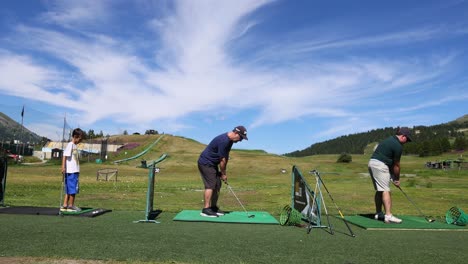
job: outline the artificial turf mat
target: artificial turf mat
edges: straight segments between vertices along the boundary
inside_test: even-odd
[[[411,216],[397,216],[403,220],[401,224],[387,224],[382,221],[375,220],[373,214],[359,214],[361,215],[347,216],[344,218],[351,223],[368,230],[433,230],[437,231],[448,230],[464,231],[468,231],[468,228],[465,226],[460,226],[448,224],[439,220],[434,222],[430,223],[423,217]]]
[[[23,206],[16,206],[12,207],[6,207],[0,208],[0,213],[7,214],[19,214],[40,215],[59,215],[59,208],[53,207],[45,207]],[[112,210],[105,209],[99,208],[82,208],[82,210],[78,212],[62,212],[62,215],[78,216],[87,217],[94,217],[103,214],[107,212],[111,212]]]
[[[201,210],[184,210],[179,213],[172,219],[175,221],[181,221],[204,222],[234,223],[262,224],[280,224],[277,220],[267,212],[261,211],[247,211],[248,215],[244,211],[240,212],[238,211],[226,212],[225,216],[213,217],[215,218],[200,216]],[[247,216],[249,215],[253,215],[256,217],[250,218]]]

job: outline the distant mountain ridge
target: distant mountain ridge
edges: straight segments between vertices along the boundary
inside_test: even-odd
[[[33,143],[39,143],[43,137],[29,130],[25,127],[22,128],[20,124],[12,119],[8,116],[1,112],[0,113],[0,139],[3,142],[7,142],[9,143],[16,140]]]
[[[405,145],[405,150],[406,154],[417,154],[421,156],[436,155],[439,153],[447,151],[452,148],[457,149],[466,149],[468,144],[465,136],[468,132],[468,114],[454,120],[446,123],[430,126],[413,126],[413,137],[414,141],[410,144]],[[375,144],[387,137],[395,134],[397,127],[389,127],[381,129],[377,129],[365,132],[343,136],[322,142],[316,143],[302,150],[298,150],[293,152],[284,154],[286,156],[295,157],[299,157],[323,154],[338,154],[342,153],[357,154],[364,154],[364,151],[369,144]],[[451,145],[450,141],[454,142]]]
[[[372,143],[376,143],[389,136],[394,134],[397,129],[393,127],[386,127],[388,128],[377,129],[365,132],[337,137],[337,138],[314,144],[304,149],[284,154],[285,156],[298,157],[322,154],[338,154],[342,153],[359,154],[363,154],[367,146]],[[440,146],[444,146],[443,150],[447,149],[446,145],[449,144],[447,138],[454,139],[460,138],[466,141],[466,134],[468,134],[468,114],[449,122],[437,125],[429,126],[413,126],[415,143],[405,145],[405,150],[413,154],[419,154],[421,148],[427,148],[433,143]],[[14,140],[21,140],[26,142],[37,143],[44,141],[43,137],[31,131],[24,127],[22,132],[21,125],[0,111],[0,141],[9,143]],[[424,150],[423,152],[432,153],[432,149]]]
[[[468,114],[465,114],[465,115],[451,122],[448,123],[457,123],[462,124],[468,122]]]

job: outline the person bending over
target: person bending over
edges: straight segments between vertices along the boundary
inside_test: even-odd
[[[392,214],[392,203],[390,187],[391,180],[395,186],[400,187],[400,160],[403,149],[403,144],[412,141],[410,129],[406,127],[397,128],[396,134],[387,138],[381,142],[379,144],[374,151],[368,164],[368,168],[374,188],[376,192],[374,198],[376,211],[375,218],[377,220],[384,220],[385,223],[400,223],[403,221]],[[381,210],[383,205],[385,213]]]
[[[227,166],[229,158],[229,154],[233,144],[242,141],[243,139],[248,140],[247,135],[247,129],[243,126],[237,126],[232,131],[216,136],[207,146],[200,155],[198,161],[198,168],[205,187],[204,194],[204,207],[202,210],[201,215],[207,217],[215,217],[224,215],[223,211],[218,208],[217,203],[221,187],[221,181],[227,182]]]

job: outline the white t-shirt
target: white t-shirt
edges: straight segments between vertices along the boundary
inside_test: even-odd
[[[63,154],[66,159],[66,173],[76,173],[80,171],[79,164],[79,159],[77,145],[72,142],[69,142]]]

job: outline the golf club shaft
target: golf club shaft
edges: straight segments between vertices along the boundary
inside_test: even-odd
[[[60,198],[59,211],[59,215],[63,214],[62,213],[62,211],[60,209],[63,203],[64,194],[65,182],[65,173],[62,172],[62,178],[61,191]]]
[[[226,182],[227,185],[230,191],[234,196],[237,200],[247,215],[250,217],[250,216],[245,208],[238,197],[237,196],[232,189],[232,187]]]
[[[402,189],[400,186],[397,186],[398,190],[399,188],[400,190],[410,203],[416,208],[420,215],[424,217],[427,221],[432,222],[432,219],[431,219],[425,215],[415,203],[410,198]]]
[[[352,231],[349,225],[343,215],[340,209],[334,200],[325,184],[322,179],[319,173],[315,171],[314,172],[315,174],[318,178],[322,184],[322,185],[326,191],[330,198],[333,203],[338,211],[342,219],[350,233],[352,237],[355,237],[355,235]]]

